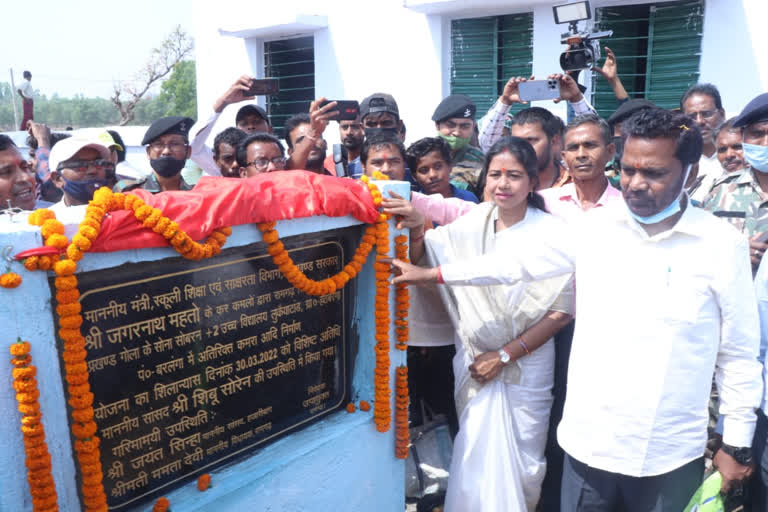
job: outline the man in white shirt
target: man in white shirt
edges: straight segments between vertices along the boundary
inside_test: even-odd
[[[34,112],[33,91],[31,84],[32,74],[28,71],[23,71],[23,78],[24,78],[17,89],[18,94],[22,97],[23,115],[20,127],[20,131],[26,131],[28,128],[28,121],[33,120],[34,119],[33,110]]]
[[[690,197],[699,204],[708,195],[716,180],[724,173],[717,156],[714,131],[726,119],[719,91],[713,84],[694,84],[683,95],[680,102],[681,111],[693,119],[699,127],[701,131],[703,142],[702,154],[700,159],[697,179],[689,189]]]
[[[217,99],[213,106],[213,112],[207,120],[198,122],[190,129],[190,139],[191,158],[203,171],[204,175],[215,176],[222,176],[221,170],[215,161],[213,150],[205,144],[225,107],[231,104],[253,99],[256,97],[248,94],[252,81],[256,78],[244,75],[236,80],[221,97]],[[239,109],[236,118],[236,127],[249,135],[258,132],[272,133],[272,127],[267,114],[260,106],[253,104],[247,104]]]
[[[647,109],[634,114],[621,127],[626,136],[621,181],[625,205],[600,209],[584,217],[582,226],[567,225],[558,233],[542,233],[538,243],[489,254],[469,262],[424,270],[398,261],[394,264],[405,272],[396,282],[438,281],[457,285],[509,284],[521,280],[535,280],[576,270],[577,325],[571,354],[565,410],[557,438],[567,454],[561,496],[562,511],[681,512],[701,482],[708,415],[707,406],[713,372],[720,391],[724,449],[716,461],[723,476],[723,490],[751,475],[751,442],[763,388],[758,360],[759,326],[746,239],[706,211],[691,207],[682,189],[691,166],[701,157],[701,136],[684,115],[660,109]],[[619,271],[608,276],[605,262],[616,262]]]

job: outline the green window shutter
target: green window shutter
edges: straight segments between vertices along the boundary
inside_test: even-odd
[[[596,25],[599,30],[614,30],[613,37],[601,40],[601,47],[609,46],[616,54],[619,75],[630,98],[645,98],[664,108],[678,108],[680,97],[689,86],[698,81],[704,6],[703,0],[598,8],[596,12]],[[593,72],[593,104],[601,116],[607,117],[615,111],[617,104],[612,89],[601,75]]]
[[[512,76],[530,76],[532,69],[532,51],[533,17],[532,13],[453,20],[451,26],[451,93],[460,93],[468,95],[476,103],[478,117],[482,117],[490,108],[501,93],[508,78]]]
[[[270,117],[274,132],[279,137],[284,137],[283,128],[286,119],[295,114],[308,112],[310,104],[315,97],[314,84],[314,40],[313,36],[264,42],[265,77],[279,79],[279,94],[267,96],[267,111]]]
[[[650,9],[648,62],[646,84],[646,98],[664,108],[678,108],[681,96],[690,86],[698,82],[703,26],[703,1],[698,0],[683,3],[659,4]]]

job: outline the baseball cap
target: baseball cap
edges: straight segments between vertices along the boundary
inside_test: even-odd
[[[363,100],[360,105],[360,118],[361,120],[371,113],[385,112],[395,115],[399,120],[399,112],[397,104],[393,96],[385,93],[374,93]]]
[[[260,117],[269,123],[270,123],[268,116],[265,110],[259,106],[255,104],[249,104],[244,106],[239,109],[236,115],[236,124],[240,122],[245,116],[249,115],[254,114]]]
[[[59,164],[71,159],[76,153],[85,148],[92,148],[99,152],[101,158],[106,159],[110,159],[110,150],[104,145],[91,139],[87,139],[78,137],[70,137],[60,141],[51,149],[49,157],[49,167],[52,172],[58,170]]]

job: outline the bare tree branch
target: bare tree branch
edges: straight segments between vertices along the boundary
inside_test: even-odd
[[[192,55],[193,47],[193,41],[181,27],[177,26],[162,42],[158,48],[153,49],[149,58],[142,68],[131,81],[114,84],[114,94],[110,99],[121,115],[120,126],[126,125],[135,118],[135,109],[146,93],[159,81],[163,79],[172,72],[177,63]]]

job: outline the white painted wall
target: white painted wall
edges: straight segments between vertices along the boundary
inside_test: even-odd
[[[561,3],[547,0],[476,0],[472,2],[448,0],[335,0],[320,2],[305,0],[282,0],[280,23],[288,16],[318,15],[327,20],[327,27],[315,31],[316,94],[331,99],[361,99],[373,92],[382,91],[394,94],[408,129],[407,142],[435,133],[431,116],[438,102],[450,92],[450,23],[451,19],[525,12],[534,12],[533,71],[538,79],[559,71],[560,36],[567,26],[554,24],[551,6]],[[768,2],[764,0],[706,0],[700,80],[714,83],[719,87],[729,114],[737,113],[751,98],[768,89],[768,59],[759,57],[768,47],[768,35],[761,25],[768,16]],[[198,1],[196,9],[196,29],[199,117],[207,117],[213,102],[240,73],[248,72],[261,77],[263,67],[260,54],[263,40],[219,35],[219,29],[242,30],[252,18],[254,27],[264,31],[270,22],[259,11],[259,3],[246,0],[222,0],[214,3]],[[592,7],[646,3],[642,0],[592,0]],[[233,124],[234,113],[239,106],[229,107],[213,133]],[[565,105],[537,102],[560,116],[565,116]],[[325,134],[330,144],[339,140],[336,126],[333,122]],[[308,34],[296,34],[286,30],[282,37]],[[280,28],[273,28],[273,33],[280,33]]]

